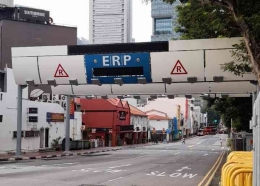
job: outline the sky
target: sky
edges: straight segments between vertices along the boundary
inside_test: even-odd
[[[77,26],[78,30],[78,37],[83,37],[87,39],[89,38],[89,0],[14,0],[14,5],[20,5],[47,10],[50,11],[50,15],[53,19],[56,24],[72,26]],[[142,3],[142,0],[133,0],[133,37],[136,42],[145,42],[151,40],[152,28],[151,9],[151,5],[149,4]]]

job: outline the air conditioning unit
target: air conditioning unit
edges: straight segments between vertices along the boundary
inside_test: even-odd
[[[43,92],[42,97],[43,102],[48,102],[46,101],[50,100],[50,94],[48,93],[44,93]]]

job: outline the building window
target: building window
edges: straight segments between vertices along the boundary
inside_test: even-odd
[[[3,115],[0,115],[0,122],[4,121],[3,120]]]
[[[171,34],[172,32],[172,19],[170,18],[158,18],[160,19],[155,19],[155,35],[166,34]]]

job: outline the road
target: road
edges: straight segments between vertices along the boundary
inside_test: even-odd
[[[219,140],[220,135],[212,135],[192,138],[187,140],[185,145],[180,142],[156,145],[139,148],[127,148],[120,151],[105,153],[101,153],[85,156],[65,157],[60,159],[42,160],[34,160],[0,164],[0,178],[1,186],[91,186],[159,186],[157,185],[170,186],[174,185],[183,186],[193,186],[198,185],[219,158],[223,151],[228,150],[224,147],[220,147]],[[221,138],[227,138],[222,135]]]

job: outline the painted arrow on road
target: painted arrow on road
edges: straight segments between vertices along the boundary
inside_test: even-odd
[[[188,170],[192,169],[187,166],[183,167],[181,169],[177,170],[176,171],[180,172],[186,169],[187,170]]]

